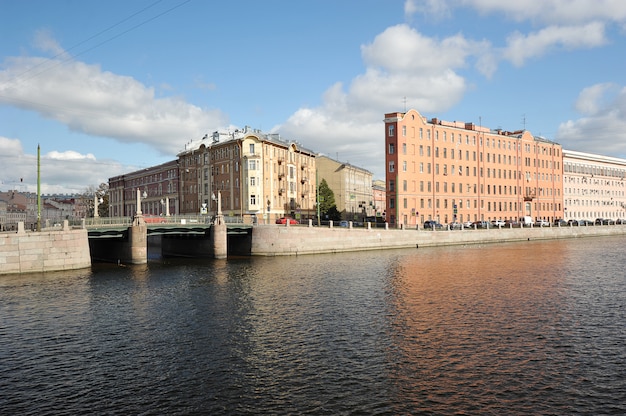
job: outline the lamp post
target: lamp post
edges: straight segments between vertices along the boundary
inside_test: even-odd
[[[165,200],[161,199],[160,201],[161,205],[165,207],[165,216],[170,216],[169,205],[169,197],[166,197]]]
[[[99,216],[99,204],[103,203],[103,198],[98,198],[97,194],[95,194],[94,197],[94,211],[93,216],[94,218],[98,218]]]
[[[137,208],[136,213],[133,219],[133,225],[140,225],[145,224],[145,222],[141,208],[141,200],[142,194],[140,189],[138,188],[136,191],[136,202]],[[144,190],[143,194],[143,198],[147,197],[147,194]]]

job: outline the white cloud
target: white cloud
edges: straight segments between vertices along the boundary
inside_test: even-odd
[[[4,157],[8,158],[21,155],[23,153],[23,149],[21,143],[18,139],[12,139],[0,136],[0,154]]]
[[[43,194],[60,193],[66,194],[73,193],[83,193],[88,186],[96,186],[121,172],[130,172],[138,169],[134,166],[124,166],[117,162],[109,160],[97,160],[93,154],[83,154],[70,150],[67,151],[51,151],[40,157],[41,184],[41,190]],[[24,153],[20,139],[0,137],[0,190],[5,191],[11,189],[27,192],[37,192],[37,155]]]
[[[409,18],[416,13],[422,13],[441,18],[448,17],[450,16],[450,10],[446,2],[441,0],[406,0],[404,6],[405,17]]]
[[[532,21],[550,25],[555,24],[561,25],[580,24],[597,20],[620,22],[626,21],[626,3],[622,0],[536,0],[514,1],[490,0],[450,0],[443,2],[449,5],[468,7],[472,8],[483,14],[503,14],[509,19],[515,21]]]
[[[626,87],[621,88],[608,84],[598,84],[585,89],[581,93],[576,103],[576,108],[586,116],[575,120],[569,120],[560,124],[559,128],[555,139],[568,149],[612,156],[626,158],[626,142],[624,135],[626,128]]]
[[[381,121],[385,112],[404,111],[404,107],[418,109],[422,112],[441,112],[456,104],[463,96],[467,88],[465,79],[454,71],[465,67],[469,58],[483,51],[482,44],[471,42],[458,35],[439,40],[427,38],[405,25],[397,25],[387,29],[376,37],[373,42],[361,48],[363,59],[367,67],[365,72],[355,77],[347,88],[342,83],[337,83],[324,92],[322,105],[315,108],[300,108],[282,125],[277,128],[285,137],[294,137],[311,149],[324,149],[327,154],[374,171],[376,177],[384,178],[384,148],[380,141],[384,128]]]
[[[516,32],[507,38],[507,46],[503,54],[503,56],[517,66],[522,66],[527,59],[542,56],[554,48],[560,47],[569,50],[580,48],[588,48],[600,46],[607,43],[604,32],[604,24],[600,22],[593,22],[583,26],[577,26],[561,27],[551,26],[534,33],[526,35]]]
[[[613,84],[609,83],[600,83],[586,88],[582,90],[575,104],[576,110],[582,114],[589,115],[596,115],[606,110],[609,104],[607,101],[616,95],[610,93],[620,93],[616,91],[617,87]]]
[[[33,43],[36,48],[42,51],[51,53],[56,56],[64,55],[66,52],[57,41],[53,38],[52,34],[49,30],[45,29],[39,29],[35,34]]]
[[[46,154],[47,158],[55,160],[67,161],[72,160],[96,160],[95,156],[91,153],[84,155],[74,151],[68,151],[62,152],[56,151],[52,151]]]
[[[190,138],[200,137],[207,131],[227,125],[227,117],[218,110],[203,109],[176,97],[156,98],[154,89],[146,86],[130,77],[118,75],[103,70],[98,66],[75,61],[51,60],[33,57],[8,58],[3,65],[7,68],[0,72],[0,102],[40,113],[44,117],[64,123],[72,130],[92,135],[111,138],[128,143],[144,143],[166,154],[176,154]]]

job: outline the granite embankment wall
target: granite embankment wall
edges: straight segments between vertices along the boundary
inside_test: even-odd
[[[252,234],[251,255],[262,256],[295,255],[323,253],[333,253],[366,250],[474,244],[586,237],[626,234],[626,225],[595,226],[583,227],[554,227],[508,228],[481,230],[472,230],[432,231],[409,229],[404,230],[377,228],[355,228],[270,225],[255,226]]]
[[[70,229],[66,220],[62,227],[43,229],[39,232],[25,231],[22,222],[18,227],[18,232],[0,233],[0,274],[43,272],[77,269],[91,267],[91,262],[87,231],[86,229]]]

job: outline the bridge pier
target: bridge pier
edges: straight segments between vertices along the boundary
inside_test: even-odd
[[[147,227],[144,221],[142,224],[134,224],[128,228],[128,253],[129,257],[126,261],[132,264],[147,264],[147,244],[148,246],[147,237]]]
[[[217,202],[217,213],[211,230],[210,241],[213,248],[214,259],[222,259],[227,258],[227,229],[221,209],[221,192],[218,191]]]

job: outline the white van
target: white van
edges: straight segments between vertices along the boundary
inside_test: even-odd
[[[524,216],[522,219],[522,225],[525,226],[529,226],[533,225],[534,222],[531,216]]]

